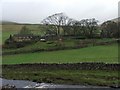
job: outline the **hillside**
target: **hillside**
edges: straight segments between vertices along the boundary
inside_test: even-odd
[[[3,25],[7,24],[11,25],[15,24],[19,24],[19,23],[12,21],[0,21],[0,24],[4,24]]]
[[[20,23],[13,21],[6,21],[2,20],[4,21],[0,21],[0,24],[5,25],[16,25],[20,24],[29,25],[40,25],[37,23],[33,23],[35,24],[31,23]],[[111,21],[118,22],[119,21],[120,23],[120,16],[119,18],[111,19],[109,20]],[[106,21],[108,21],[107,19]]]

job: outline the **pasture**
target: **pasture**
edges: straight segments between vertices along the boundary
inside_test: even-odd
[[[4,55],[3,58],[3,64],[14,64],[31,63],[71,63],[88,62],[97,62],[114,63],[118,63],[118,48],[117,44],[112,44],[112,45],[96,46],[92,47],[88,47],[79,49],[65,50],[56,51],[46,52],[40,52],[32,53],[20,54],[8,55]]]
[[[114,86],[119,84],[120,80],[118,80],[119,76],[118,78],[118,71],[112,71],[92,70],[91,71],[87,70],[60,70],[44,69],[38,69],[40,68],[33,69],[30,67],[23,67],[19,68],[4,68],[3,73],[4,78],[18,80],[28,80],[36,82],[41,82],[39,83],[44,82],[48,83],[65,84],[75,84],[73,85],[77,84],[84,85],[103,86]]]

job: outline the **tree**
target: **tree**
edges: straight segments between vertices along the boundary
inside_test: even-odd
[[[81,26],[81,22],[79,21],[77,21],[73,23],[73,27],[74,31],[73,30],[74,35],[81,35],[82,31]]]
[[[47,25],[45,29],[44,29],[46,33],[45,34],[53,35],[57,35],[57,31],[56,26],[51,25]]]
[[[12,40],[13,39],[11,34],[10,33],[9,40]]]
[[[42,21],[43,24],[49,25],[53,25],[57,27],[57,34],[60,39],[60,30],[63,26],[70,25],[72,20],[73,19],[71,19],[63,13],[57,13],[55,14],[54,14],[50,16],[49,16]]]
[[[20,34],[32,34],[30,30],[25,26],[24,25],[20,31]]]
[[[93,38],[96,33],[98,26],[97,22],[99,21],[95,20],[95,18],[91,18],[93,19],[84,19],[78,22],[77,22],[74,24],[75,28],[75,32],[76,32],[89,38]],[[77,27],[76,28],[76,26],[77,26]]]
[[[64,31],[64,35],[74,35],[74,26],[76,22],[77,22],[79,21],[69,18],[66,25],[62,26],[62,27]]]
[[[112,21],[108,21],[104,22],[101,26],[101,37],[108,37],[106,38],[118,37],[118,26],[116,22]]]

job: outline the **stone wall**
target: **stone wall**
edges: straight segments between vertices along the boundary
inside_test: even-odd
[[[68,69],[72,70],[70,69],[75,70],[120,70],[120,64],[112,64],[98,63],[73,63],[59,64],[56,63],[52,64],[41,63],[37,64],[38,63],[34,64],[25,64],[11,65],[2,65],[3,71],[5,67],[6,68],[10,68],[8,69],[13,68],[25,68],[40,69],[61,69],[70,70]]]

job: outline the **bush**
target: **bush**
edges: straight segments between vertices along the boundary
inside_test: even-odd
[[[55,42],[51,41],[48,41],[45,43],[49,44],[53,44]]]

